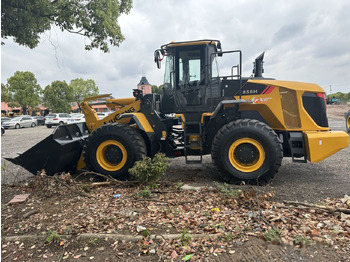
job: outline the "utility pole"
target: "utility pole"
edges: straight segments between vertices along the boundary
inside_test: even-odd
[[[332,94],[332,88],[330,84],[330,94]]]

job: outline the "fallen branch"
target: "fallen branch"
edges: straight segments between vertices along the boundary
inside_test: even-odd
[[[140,182],[134,181],[120,181],[116,180],[116,181],[97,182],[95,182],[90,185],[91,187],[108,186],[114,185],[131,186],[136,185]]]
[[[79,175],[92,175],[101,177],[107,180],[108,181],[102,182],[95,182],[90,185],[93,187],[104,186],[115,185],[130,186],[139,184],[139,182],[137,181],[121,181],[109,176],[104,175],[96,172],[89,171],[81,174]]]
[[[24,214],[23,217],[25,219],[29,218],[31,216],[40,212],[38,209],[34,209],[36,210],[32,210]]]
[[[346,214],[350,214],[350,209],[340,208],[336,208],[324,206],[321,206],[305,203],[293,201],[283,201],[283,203],[290,205],[294,205],[298,206],[298,205],[307,207],[320,210],[327,212],[332,213],[340,212]]]

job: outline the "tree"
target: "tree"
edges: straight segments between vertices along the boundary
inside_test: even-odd
[[[75,101],[78,105],[80,109],[80,104],[85,97],[89,97],[98,95],[99,93],[99,89],[96,85],[94,80],[90,79],[86,80],[83,80],[82,78],[72,79],[69,85],[73,90],[73,95]]]
[[[11,95],[8,89],[8,86],[2,83],[1,84],[1,100],[5,102],[11,102]]]
[[[44,95],[43,102],[44,100],[44,105],[52,109],[52,112],[57,112],[55,113],[62,112],[68,113],[72,110],[71,103],[74,101],[73,90],[65,81],[54,81],[49,85],[45,87],[44,91]]]
[[[52,26],[56,25],[63,31],[84,36],[91,41],[85,45],[85,49],[90,50],[93,48],[98,48],[105,52],[109,51],[109,44],[113,46],[118,46],[124,39],[118,24],[118,19],[123,13],[128,14],[132,7],[132,0],[98,0],[88,0],[84,1],[80,0],[1,0],[1,30],[2,38],[13,37],[15,42],[33,49],[38,45],[40,38],[40,34],[51,29]]]
[[[152,85],[151,89],[152,87],[152,93],[155,93],[162,94],[162,91],[163,85],[160,85],[159,87],[155,85]]]
[[[33,108],[39,105],[41,101],[40,96],[42,90],[39,84],[37,84],[37,80],[32,72],[25,71],[25,72],[20,71],[16,71],[13,76],[8,79],[7,84],[7,94],[6,99],[10,107],[14,107],[18,106],[22,108],[23,114],[26,114],[29,107]],[[3,85],[2,88],[3,91]]]

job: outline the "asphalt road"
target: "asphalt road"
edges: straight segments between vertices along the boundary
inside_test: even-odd
[[[342,197],[346,194],[350,195],[350,147],[348,147],[319,163],[294,163],[288,158],[283,159],[282,165],[278,173],[269,185],[261,187],[252,187],[253,190],[262,191],[275,191],[275,200],[296,200],[301,201],[316,202],[329,197]],[[43,126],[32,128],[25,128],[17,130],[12,129],[6,130],[5,134],[1,137],[1,183],[9,184],[21,181],[32,176],[28,171],[4,159],[4,157],[14,158],[19,154],[24,152],[48,136],[53,132],[53,128],[49,129]],[[204,156],[203,164],[196,164],[186,165],[183,157],[171,160],[171,166],[168,173],[167,178],[172,181],[179,181],[196,185],[213,185],[215,181],[222,182],[218,172],[212,164],[210,156]],[[345,131],[345,120],[340,118],[338,119],[329,119],[329,124],[332,130],[338,130]]]

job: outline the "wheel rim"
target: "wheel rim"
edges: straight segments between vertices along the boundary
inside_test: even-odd
[[[125,164],[127,160],[127,152],[125,148],[120,142],[113,140],[107,140],[100,144],[97,149],[96,154],[96,158],[99,165],[105,170],[112,171],[116,171],[121,169]]]
[[[347,125],[347,129],[350,129],[350,114],[347,118],[347,123],[346,121]]]
[[[263,165],[265,158],[265,152],[261,144],[257,141],[253,139],[249,138],[242,138],[235,141],[230,147],[228,153],[229,160],[232,166],[238,170],[242,172],[253,172],[259,169]]]

